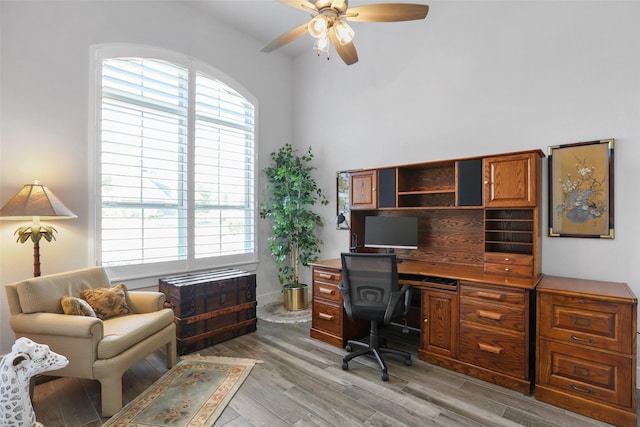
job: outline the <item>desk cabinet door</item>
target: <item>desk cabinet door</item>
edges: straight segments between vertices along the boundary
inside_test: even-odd
[[[422,291],[422,310],[423,324],[421,330],[421,348],[428,353],[435,353],[455,358],[457,353],[457,321],[458,303],[457,294],[453,292],[427,289]]]
[[[351,173],[351,200],[350,207],[352,210],[363,209],[377,209],[377,170],[367,170],[365,171],[355,172]]]
[[[538,155],[534,153],[526,153],[526,154],[485,158],[485,207],[536,207],[537,199],[536,178],[538,174]]]

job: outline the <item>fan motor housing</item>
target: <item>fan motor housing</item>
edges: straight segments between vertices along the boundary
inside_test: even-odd
[[[345,13],[348,7],[348,2],[349,1],[345,0],[341,2],[336,2],[335,6],[333,0],[318,0],[314,3],[317,10],[320,11],[323,9],[329,8],[335,10],[339,15]]]

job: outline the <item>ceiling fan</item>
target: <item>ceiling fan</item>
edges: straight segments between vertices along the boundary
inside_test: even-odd
[[[333,45],[338,54],[347,65],[352,65],[358,61],[358,56],[353,41],[354,31],[346,21],[359,22],[393,22],[425,19],[429,9],[429,5],[411,4],[374,4],[357,7],[349,8],[347,0],[318,0],[314,2],[303,0],[279,0],[280,2],[301,10],[309,12],[313,18],[307,23],[301,25],[283,34],[261,49],[262,52],[270,52],[283,46],[299,38],[308,32],[315,39],[314,48],[318,54],[325,52],[328,58],[330,45]]]

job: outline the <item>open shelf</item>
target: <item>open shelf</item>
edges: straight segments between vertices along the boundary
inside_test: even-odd
[[[533,254],[534,234],[534,214],[533,209],[487,209],[485,212],[485,251],[490,252],[524,254],[530,255]]]

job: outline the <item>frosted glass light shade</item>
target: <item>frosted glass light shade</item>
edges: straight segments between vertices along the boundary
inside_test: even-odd
[[[318,38],[325,34],[328,26],[327,18],[322,15],[318,15],[309,22],[308,26],[308,30],[311,36],[317,39]]]

